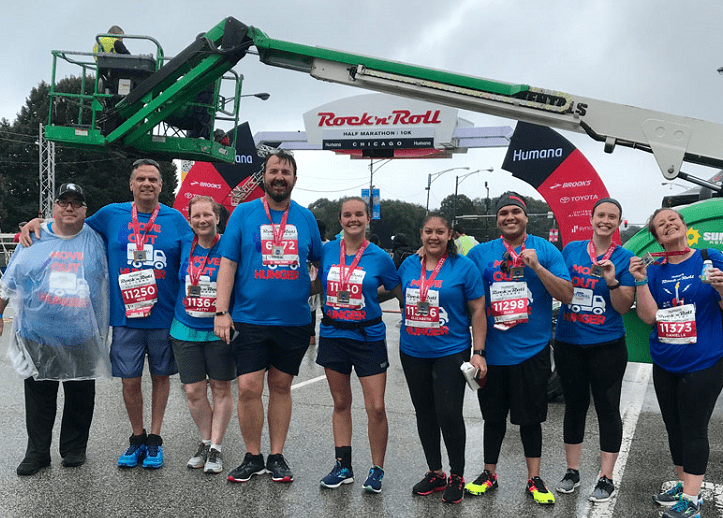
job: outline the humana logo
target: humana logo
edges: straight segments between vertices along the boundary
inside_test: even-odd
[[[533,150],[524,151],[522,150],[515,150],[513,154],[513,161],[521,161],[541,159],[558,158],[563,157],[563,148],[558,148],[554,149]]]

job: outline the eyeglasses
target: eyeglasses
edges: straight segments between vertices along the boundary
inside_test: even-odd
[[[152,159],[144,158],[143,159],[139,159],[133,162],[132,166],[134,170],[135,169],[140,166],[145,165],[150,165],[156,167],[160,172],[160,167],[159,163]]]
[[[74,200],[69,200],[65,199],[67,200],[56,200],[55,203],[57,203],[59,207],[63,208],[67,208],[69,204],[70,206],[71,204],[74,209],[78,209],[82,207],[86,207],[86,203],[76,199]]]

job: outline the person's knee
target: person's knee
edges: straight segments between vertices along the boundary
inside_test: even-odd
[[[186,395],[189,402],[195,403],[207,397],[206,384],[205,380],[204,382],[184,384],[184,390]]]
[[[380,423],[386,421],[386,413],[384,401],[375,401],[367,404],[366,409],[369,420],[373,422]]]

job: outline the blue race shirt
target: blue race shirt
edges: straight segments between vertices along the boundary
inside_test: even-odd
[[[615,310],[611,302],[609,289],[604,278],[590,275],[592,264],[587,249],[590,240],[570,242],[565,248],[562,253],[573,283],[575,295],[571,304],[562,304],[558,318],[555,338],[563,342],[586,346],[614,341],[624,336],[625,332],[622,315]],[[634,254],[618,245],[609,259],[615,266],[616,278],[622,286],[634,286],[634,279],[629,271],[629,263]],[[597,257],[598,261],[602,259],[605,251]]]
[[[659,309],[663,309],[684,304],[694,304],[697,342],[693,344],[675,344],[661,343],[658,339],[657,329],[655,325],[650,335],[650,350],[653,361],[665,370],[675,373],[693,372],[711,367],[723,357],[723,348],[721,342],[722,323],[719,302],[721,298],[717,291],[709,284],[702,283],[699,276],[703,265],[703,259],[700,251],[696,251],[691,257],[679,264],[650,265],[647,269],[649,289]],[[708,249],[708,255],[714,267],[723,270],[723,256],[719,250]]]
[[[261,226],[270,225],[261,199],[238,205],[229,219],[221,248],[221,256],[237,263],[233,292],[234,302],[231,314],[233,321],[257,325],[298,326],[311,324],[311,316],[308,301],[310,293],[310,279],[306,265],[307,261],[318,261],[321,257],[321,240],[316,219],[310,211],[293,201],[290,202],[287,224],[287,231],[294,227],[298,241],[298,264],[288,265],[263,265]],[[278,225],[282,220],[283,211],[270,210],[273,223]]]
[[[390,256],[375,244],[369,243],[357,266],[356,270],[361,270],[362,280],[362,299],[361,306],[357,308],[337,308],[332,306],[325,299],[324,313],[333,319],[342,322],[361,322],[371,320],[381,316],[382,312],[377,297],[377,288],[383,285],[388,292],[400,284],[396,268]],[[329,272],[333,265],[339,268],[340,248],[341,239],[326,243],[322,250],[321,271],[321,282],[326,295]],[[364,335],[358,330],[348,330],[338,329],[332,326],[320,325],[320,336],[328,338],[344,338],[365,341]],[[384,322],[365,327],[366,339],[372,341],[384,340],[386,336],[386,328]],[[354,259],[354,255],[346,255],[345,263],[348,269]]]
[[[494,328],[494,319],[490,314],[490,287],[491,283],[512,281],[510,274],[501,272],[500,268],[505,248],[500,238],[476,246],[467,255],[476,265],[482,274],[485,289],[488,319],[486,345],[486,360],[489,365],[517,365],[541,351],[552,339],[552,298],[540,279],[529,267],[524,266],[524,279],[527,283],[528,297],[528,322],[519,324],[505,331]],[[535,249],[539,263],[551,273],[556,276],[569,281],[570,276],[560,251],[545,239],[528,234],[525,240],[525,249]],[[520,246],[514,250],[520,254]]]
[[[411,356],[421,358],[438,358],[469,350],[471,345],[470,320],[467,309],[467,302],[484,296],[484,288],[479,272],[467,257],[458,255],[448,257],[439,271],[430,289],[439,291],[440,328],[427,328],[406,326],[403,313],[403,320],[400,332],[400,350]],[[421,267],[421,258],[416,253],[403,261],[398,269],[405,301],[407,290],[411,288],[418,289],[420,285]],[[432,271],[426,270],[427,280]]]
[[[186,295],[186,290],[190,252],[193,239],[190,235],[184,242],[181,251],[181,264],[178,274],[179,288],[175,303],[174,318],[192,329],[212,332],[214,327],[214,312],[210,312],[210,317],[202,317],[192,316],[187,313],[184,306],[184,299]],[[210,252],[199,244],[195,247],[193,258],[194,266],[197,270],[208,254],[204,270],[201,273],[201,281],[210,283],[215,289],[221,257],[220,252],[222,237],[212,248]]]
[[[111,325],[147,329],[166,329],[170,327],[174,312],[174,307],[179,286],[178,275],[182,242],[193,234],[187,221],[180,212],[162,204],[153,226],[146,234],[146,249],[150,244],[151,250],[147,261],[142,263],[134,263],[133,252],[136,248],[132,223],[131,202],[107,205],[86,220],[87,224],[102,236],[106,244],[109,265],[111,300]],[[145,318],[126,318],[124,303],[118,282],[118,275],[141,269],[153,269],[157,288],[157,301],[154,305],[149,316]],[[138,212],[138,218],[142,234],[151,214]]]

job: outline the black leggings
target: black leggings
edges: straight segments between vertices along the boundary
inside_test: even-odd
[[[683,467],[684,472],[693,475],[705,475],[709,454],[708,425],[717,399],[723,387],[723,358],[713,366],[699,371],[677,374],[669,372],[655,364],[653,366],[653,380],[658,402],[668,435],[669,445],[674,465]]]
[[[442,462],[440,440],[440,430],[446,447],[450,463],[450,473],[462,477],[464,473],[466,432],[463,414],[464,391],[466,383],[460,369],[460,365],[469,359],[469,350],[438,358],[419,358],[408,355],[400,351],[401,362],[416,415],[418,432],[428,466],[431,471],[442,469]]]
[[[506,421],[491,421],[485,420],[484,425],[484,435],[483,439],[484,453],[484,463],[496,465],[498,462],[502,444],[506,431],[507,425]],[[523,448],[525,458],[540,458],[542,450],[542,434],[541,423],[532,423],[534,424],[520,425],[520,436]]]
[[[627,352],[625,337],[614,341],[587,347],[556,341],[554,352],[556,366],[559,375],[566,404],[564,418],[564,443],[569,444],[582,444],[584,436],[586,417],[590,402],[591,390],[598,418],[600,433],[600,451],[618,454],[621,445],[623,428],[620,412],[621,387],[627,363]]]

